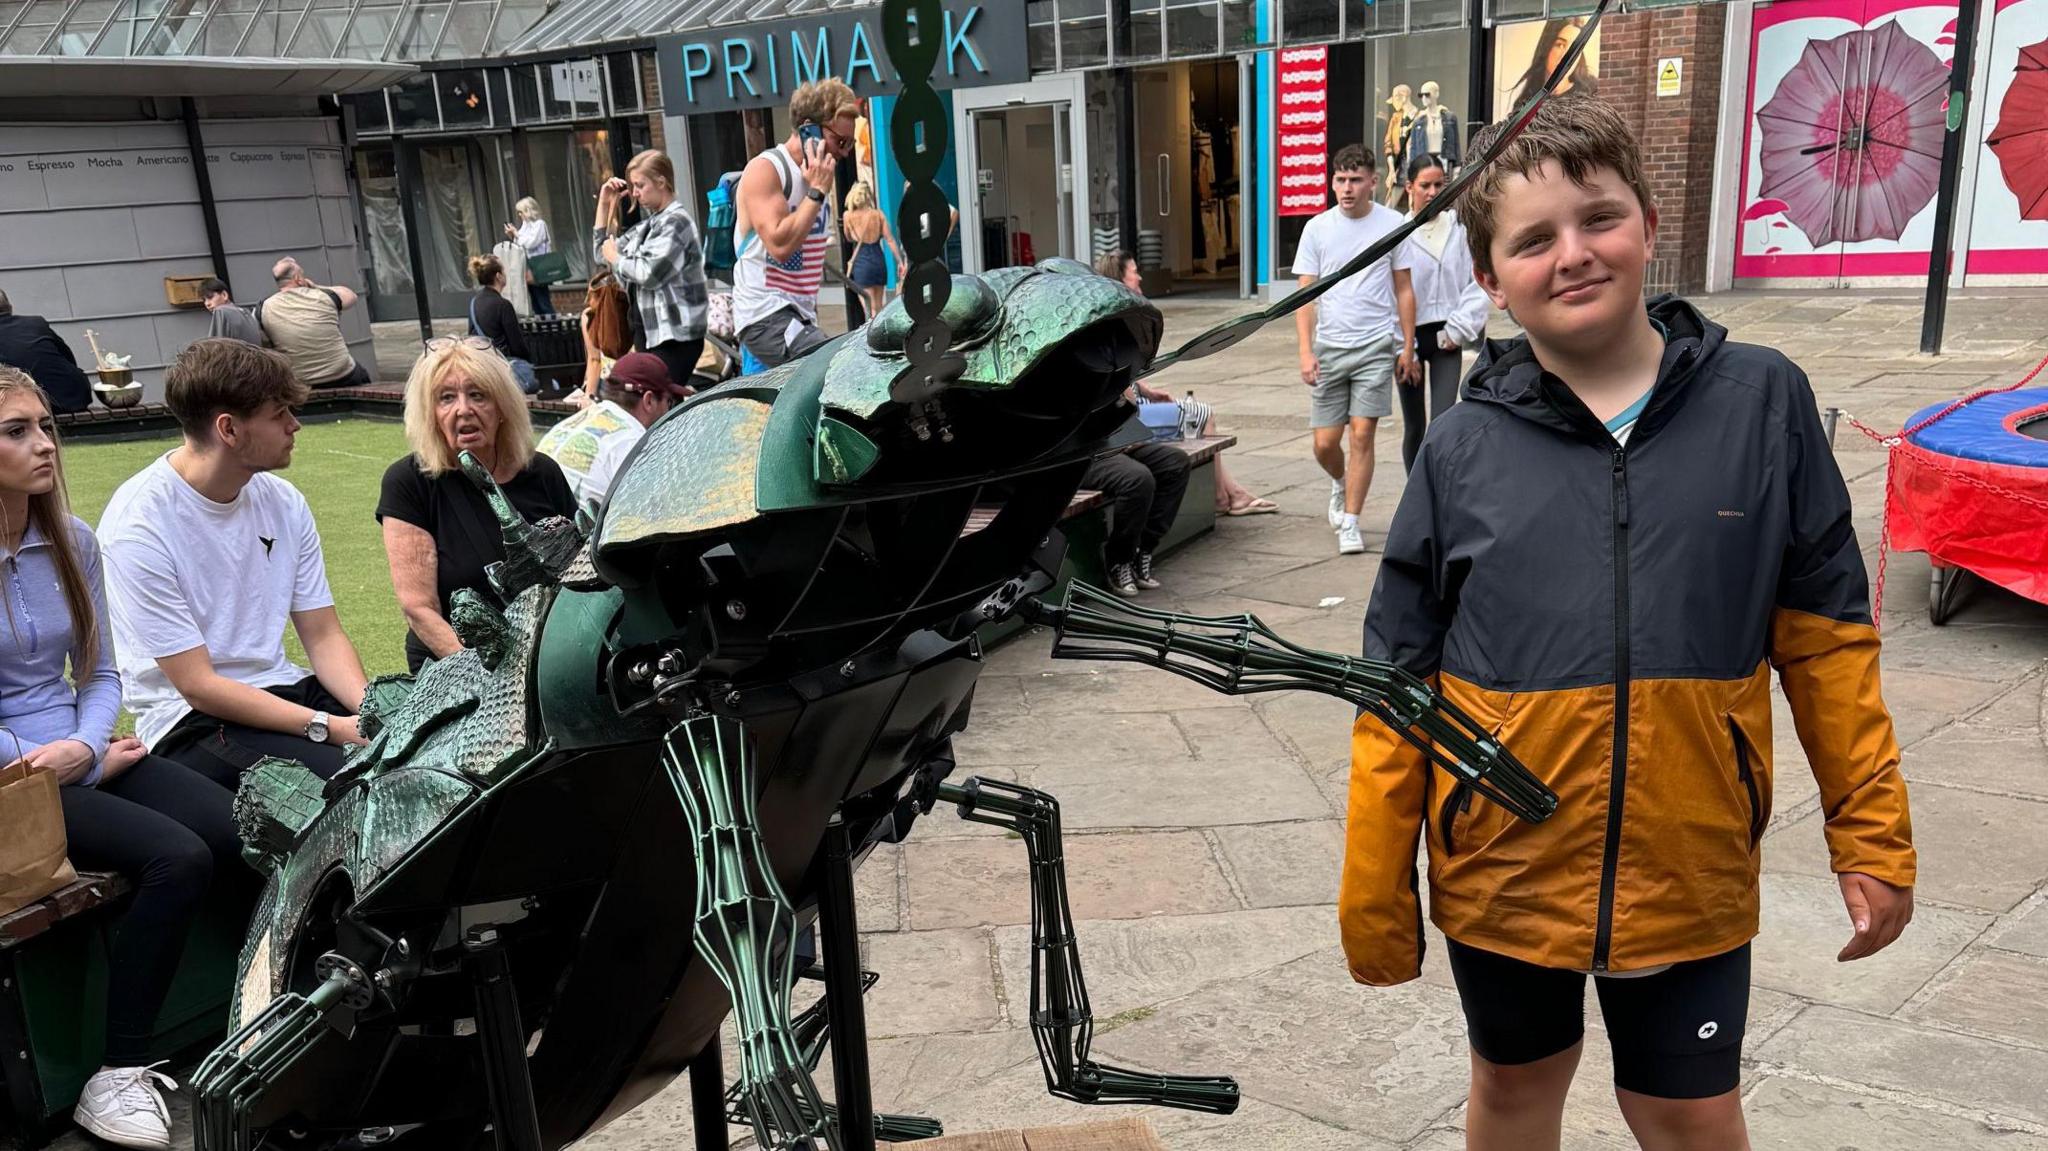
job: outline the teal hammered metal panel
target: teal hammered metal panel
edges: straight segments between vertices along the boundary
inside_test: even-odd
[[[597,547],[600,553],[732,527],[757,517],[754,482],[771,405],[734,392],[693,401],[653,427],[612,489],[602,522]]]

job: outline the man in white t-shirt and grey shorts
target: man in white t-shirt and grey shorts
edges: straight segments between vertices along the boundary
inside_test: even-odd
[[[1361,554],[1365,549],[1357,521],[1371,483],[1377,420],[1392,414],[1394,380],[1412,374],[1416,365],[1412,351],[1415,308],[1403,251],[1398,250],[1296,312],[1301,377],[1309,387],[1314,456],[1332,480],[1328,522],[1336,532],[1339,554]],[[1334,157],[1332,185],[1338,204],[1311,219],[1303,231],[1292,267],[1302,286],[1340,270],[1352,259],[1405,222],[1405,216],[1372,200],[1373,166],[1363,147],[1351,144]]]

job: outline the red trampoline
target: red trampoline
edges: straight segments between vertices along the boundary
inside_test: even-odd
[[[2025,388],[2046,361],[2019,383],[1920,410],[1896,437],[1880,437],[1858,423],[1859,429],[1888,445],[1891,454],[1885,513],[1886,547],[1926,553],[1935,566],[1928,610],[1931,622],[1940,626],[1952,615],[1970,574],[2039,602],[2048,604],[2048,388]]]

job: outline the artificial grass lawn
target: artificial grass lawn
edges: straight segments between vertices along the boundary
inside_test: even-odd
[[[393,592],[380,529],[374,517],[382,475],[391,462],[408,452],[399,423],[356,418],[306,424],[298,434],[291,467],[278,474],[305,494],[322,539],[328,576],[340,619],[371,676],[406,671],[403,644],[406,629]],[[178,442],[174,433],[165,437],[127,442],[75,440],[64,445],[64,466],[74,513],[95,526],[116,488]],[[295,635],[285,629],[289,656],[304,667],[307,661]],[[220,578],[236,578],[236,572],[222,572]]]

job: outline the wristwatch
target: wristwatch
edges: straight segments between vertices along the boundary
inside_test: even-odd
[[[326,711],[315,711],[304,729],[304,737],[313,743],[324,743],[328,741],[330,716]]]
[[[807,190],[806,197],[814,202],[821,204],[825,202],[826,197],[824,192],[814,187]]]

